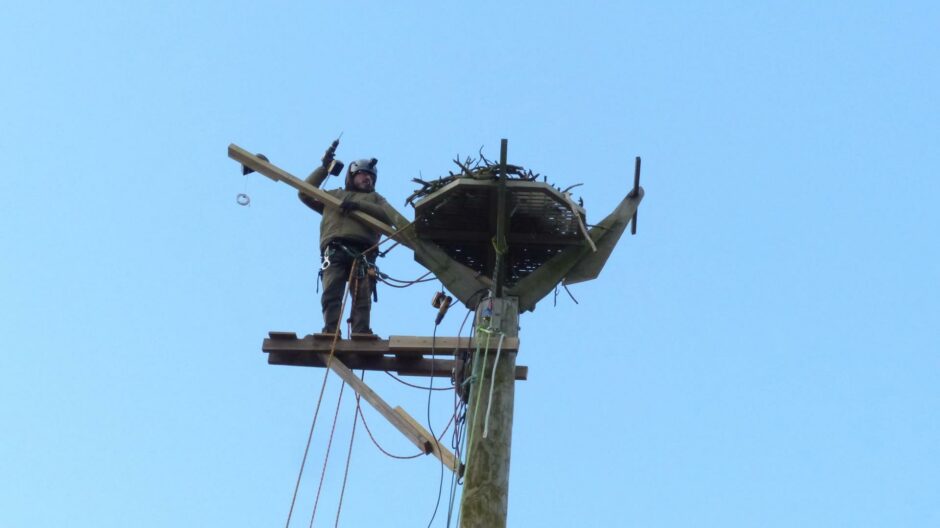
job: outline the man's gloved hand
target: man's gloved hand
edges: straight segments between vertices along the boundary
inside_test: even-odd
[[[338,141],[334,141],[331,145],[325,152],[321,159],[323,168],[328,168],[332,162],[335,158],[335,152],[338,145]]]
[[[347,214],[351,211],[359,210],[360,208],[359,204],[348,197],[343,200],[343,201],[340,205],[340,209],[342,214]]]

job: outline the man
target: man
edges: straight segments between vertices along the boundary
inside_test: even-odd
[[[352,308],[349,320],[352,334],[373,334],[370,325],[371,302],[374,289],[374,274],[368,273],[373,268],[377,252],[376,245],[381,235],[350,215],[352,211],[359,210],[389,224],[389,218],[385,210],[388,205],[385,199],[373,190],[377,177],[376,158],[359,160],[351,163],[348,170],[344,188],[325,191],[343,201],[340,208],[326,208],[323,203],[302,193],[299,194],[300,200],[310,208],[322,214],[320,229],[321,268],[323,289],[321,300],[324,322],[323,333],[330,334],[341,333],[340,321],[343,296],[346,284],[349,279]],[[335,143],[327,151],[322,160],[322,165],[314,170],[305,181],[318,188],[328,176],[328,169],[334,162]],[[356,261],[356,271],[350,280],[350,271]]]

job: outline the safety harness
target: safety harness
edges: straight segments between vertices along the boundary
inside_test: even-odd
[[[333,264],[332,260],[345,261],[344,257],[348,257],[351,262],[357,262],[355,275],[349,279],[362,280],[368,278],[374,302],[378,302],[377,285],[378,268],[374,261],[369,259],[366,253],[351,248],[338,239],[334,239],[329,242],[321,255],[321,264],[318,276],[317,294],[319,291],[319,286],[322,282],[323,272]],[[340,259],[336,259],[337,255]]]

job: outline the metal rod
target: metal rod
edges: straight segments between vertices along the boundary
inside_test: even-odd
[[[508,250],[506,236],[508,219],[506,208],[507,155],[508,147],[508,139],[501,139],[499,174],[497,190],[497,212],[495,241],[494,284],[494,297],[501,298],[505,280],[506,254]]]
[[[638,155],[635,159],[635,164],[634,185],[632,193],[635,195],[639,192],[639,188],[641,165],[641,159]],[[638,210],[634,212],[631,224],[631,234],[635,235],[637,231]]]

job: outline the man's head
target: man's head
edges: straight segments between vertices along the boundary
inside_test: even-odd
[[[373,191],[377,178],[377,168],[376,170],[377,159],[373,158],[371,159],[363,159],[352,162],[349,167],[346,180],[346,190],[362,192],[369,192]]]

